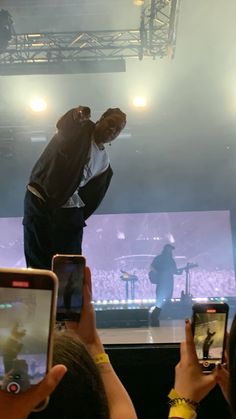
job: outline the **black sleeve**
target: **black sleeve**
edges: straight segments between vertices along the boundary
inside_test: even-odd
[[[77,125],[77,121],[73,118],[74,109],[71,109],[62,116],[57,122],[56,126],[58,130],[62,131],[63,134],[65,134],[75,127]]]
[[[84,218],[86,219],[97,209],[104,197],[109,186],[113,173],[110,165],[107,170],[98,176],[91,179],[86,185],[79,189],[79,195],[85,204],[84,211]]]

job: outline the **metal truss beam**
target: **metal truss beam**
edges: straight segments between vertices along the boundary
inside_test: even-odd
[[[151,56],[154,58],[158,57],[162,58],[167,55],[170,58],[174,58],[175,49],[176,45],[177,29],[180,5],[180,0],[149,0],[145,4],[141,14],[140,34],[141,48],[142,46],[140,59],[146,56]]]
[[[168,56],[173,59],[176,42],[176,32],[180,0],[146,0],[141,13],[141,17],[140,28],[136,29],[74,32],[52,33],[41,33],[13,34],[8,46],[5,51],[0,52],[0,74],[7,74],[7,67],[20,65],[45,64],[73,63],[84,61],[88,62],[93,61],[115,60],[129,58],[138,58],[141,60],[146,57],[161,58]],[[8,73],[9,74],[14,74],[15,70]]]

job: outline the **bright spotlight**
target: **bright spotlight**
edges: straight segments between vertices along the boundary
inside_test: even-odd
[[[133,3],[138,6],[140,6],[144,5],[144,0],[133,0]]]
[[[142,97],[135,97],[133,100],[133,105],[136,107],[140,107],[138,108],[143,107],[141,108],[146,107],[147,103],[146,98]]]
[[[32,99],[30,103],[31,110],[34,112],[42,112],[46,110],[47,108],[47,104],[45,100],[44,99],[39,97],[36,97]]]

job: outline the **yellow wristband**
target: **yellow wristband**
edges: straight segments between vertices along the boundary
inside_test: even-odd
[[[109,356],[104,352],[99,354],[98,354],[94,356],[94,360],[96,364],[105,364],[110,363]]]
[[[198,410],[199,406],[199,402],[194,401],[194,400],[182,397],[177,393],[175,389],[173,389],[169,392],[168,396],[170,400],[169,403],[171,407],[173,407],[181,405],[185,405],[189,406],[192,410],[196,412]]]
[[[176,391],[174,388],[172,388],[169,393],[168,396],[170,399],[180,398],[180,396]]]
[[[173,418],[190,419],[196,419],[197,415],[197,414],[189,405],[185,404],[186,405],[182,404],[184,405],[172,406],[170,409],[168,419]]]

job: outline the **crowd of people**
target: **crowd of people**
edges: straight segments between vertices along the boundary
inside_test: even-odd
[[[230,270],[224,270],[210,271],[199,267],[192,270],[190,280],[190,288],[191,294],[195,297],[203,297],[230,296],[235,296],[236,292],[234,272]],[[106,270],[92,268],[92,275],[94,279],[94,288],[93,295],[94,301],[101,300],[112,300],[116,299],[120,300],[124,299],[126,294],[125,289],[125,283],[121,279],[121,273],[120,269]],[[155,286],[150,281],[148,275],[148,269],[141,269],[137,268],[128,270],[127,271],[137,276],[138,280],[135,284],[135,298],[140,299],[155,299]],[[185,273],[174,278],[173,298],[180,298],[182,290],[185,290]]]

